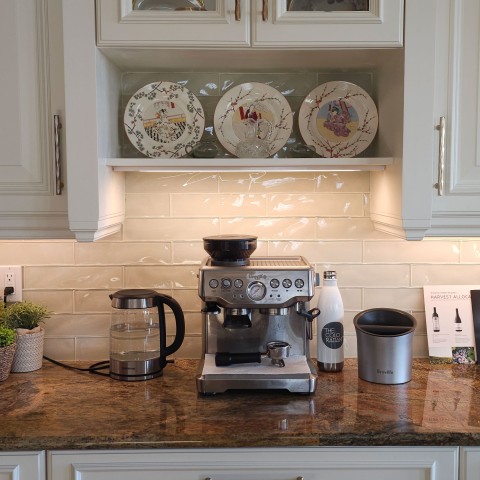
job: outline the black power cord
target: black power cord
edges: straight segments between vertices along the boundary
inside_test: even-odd
[[[103,376],[110,377],[109,373],[105,373],[100,371],[106,369],[110,367],[109,361],[103,361],[95,363],[90,366],[86,368],[75,367],[58,361],[53,359],[46,356],[43,356],[44,359],[56,365],[69,369],[79,371],[87,372]]]
[[[4,288],[4,306],[6,309],[7,305],[7,298],[8,296],[13,294],[14,292],[14,287],[10,286],[8,286]]]

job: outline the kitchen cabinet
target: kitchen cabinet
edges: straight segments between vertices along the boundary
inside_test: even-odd
[[[131,451],[58,451],[49,452],[49,480],[109,480],[113,478],[120,480],[149,480],[156,475],[174,480],[204,479],[271,480],[290,480],[294,479],[315,480],[345,480],[353,478],[361,480],[411,480],[428,478],[432,480],[454,480],[458,478],[458,447],[411,447],[321,448],[305,447],[280,449],[202,449]]]
[[[460,473],[459,480],[472,480],[480,478],[480,447],[460,447]]]
[[[391,70],[380,66],[392,61],[402,62],[402,49],[369,49],[360,51],[352,50],[306,49],[292,50],[279,48],[267,50],[248,48],[232,49],[228,44],[214,49],[172,48],[145,47],[130,40],[127,47],[123,45],[104,46],[95,44],[96,9],[93,0],[81,2],[63,0],[66,107],[68,126],[66,134],[69,188],[69,226],[79,241],[92,241],[119,231],[124,218],[124,179],[121,170],[124,165],[150,170],[158,166],[157,159],[142,159],[136,162],[122,158],[122,89],[123,75],[152,71],[158,77],[163,72],[181,71],[214,72],[231,65],[233,72],[248,65],[248,71],[263,72],[267,64],[270,72],[283,73],[287,64],[290,72],[318,70],[326,66],[343,71],[347,64],[352,71],[368,71],[380,67],[379,78]],[[320,168],[384,168],[391,158],[389,140],[383,132],[389,132],[396,117],[379,105],[379,116],[384,118],[382,130],[378,135],[378,147],[372,159],[341,159],[335,162],[319,159]],[[292,166],[269,159],[270,164],[238,162],[237,169],[288,168]],[[202,169],[206,164],[195,164],[195,159],[190,159],[186,168]],[[103,2],[99,3],[101,9],[109,5],[123,5],[126,9],[130,3]],[[218,160],[205,168],[218,172],[221,167]],[[172,170],[180,168],[177,161],[160,167]],[[235,165],[230,159],[224,166],[231,170]],[[302,167],[301,160],[295,159],[293,163]],[[309,163],[305,168],[316,168]]]
[[[254,0],[248,1],[232,0],[209,2],[213,8],[203,11],[135,10],[131,0],[98,0],[97,30],[99,46],[154,47],[232,48],[241,47],[268,48],[337,48],[400,47],[403,41],[403,0],[370,0],[365,11],[289,11],[287,0]]]
[[[46,461],[44,452],[0,452],[0,478],[7,480],[46,480]]]
[[[372,174],[372,202],[371,216],[378,229],[416,240],[427,236],[476,236],[480,234],[480,169],[478,148],[480,73],[480,3],[467,0],[451,0],[439,2],[428,0],[417,6],[415,17],[411,17],[408,2],[406,11],[404,92],[402,96],[404,119],[399,126],[403,131],[403,140],[396,151],[402,158],[384,172]],[[424,33],[422,43],[418,38],[418,32]]]
[[[29,0],[21,1],[9,0],[0,3],[0,59],[2,66],[0,100],[3,112],[0,131],[0,142],[2,149],[0,160],[0,238],[63,238],[72,236],[68,228],[67,211],[67,196],[61,184],[64,179],[60,176],[64,145],[62,129],[54,128],[63,122],[64,99],[61,0]]]

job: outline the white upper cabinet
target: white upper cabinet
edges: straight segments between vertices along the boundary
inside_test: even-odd
[[[62,178],[55,178],[61,169],[63,142],[62,130],[55,130],[54,115],[57,115],[57,127],[64,121],[63,114],[64,92],[63,77],[62,22],[61,4],[60,0],[6,0],[0,3],[0,59],[2,66],[0,100],[3,112],[0,131],[0,143],[2,147],[0,158],[0,238],[59,238],[72,236],[68,229],[66,192],[62,188]]]
[[[275,48],[361,48],[400,47],[403,42],[403,0],[347,0],[333,3],[326,0],[311,2],[300,0],[216,0],[181,0],[177,5],[198,5],[192,9],[151,9],[152,5],[166,3],[153,0],[98,0],[97,5],[98,46],[126,46],[216,48],[246,47]]]
[[[439,31],[443,33],[438,40],[436,82],[436,99],[435,118],[440,126],[440,119],[445,118],[443,129],[438,131],[438,155],[434,169],[436,187],[433,189],[432,222],[429,234],[438,235],[480,235],[480,229],[480,2],[469,0],[452,0],[441,3],[439,14]]]
[[[440,2],[436,0],[407,0],[406,5],[404,85],[403,98],[403,120],[399,121],[398,128],[403,131],[403,142],[391,142],[397,159],[385,172],[372,174],[371,191],[371,216],[377,229],[415,240],[428,236],[476,236],[480,234],[480,91],[480,2],[469,0],[447,0]]]

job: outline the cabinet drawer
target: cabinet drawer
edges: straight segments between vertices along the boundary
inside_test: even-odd
[[[333,480],[386,480],[423,480],[427,478],[434,480],[457,480],[458,449],[454,447],[426,448],[422,447],[314,448],[301,448],[271,449],[230,449],[186,450],[69,452],[51,452],[49,456],[51,480],[146,480],[158,479],[179,480]]]

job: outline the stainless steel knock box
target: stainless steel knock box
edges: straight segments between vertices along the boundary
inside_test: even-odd
[[[412,365],[412,345],[416,321],[413,316],[403,311],[386,308],[375,308],[359,312],[354,319],[354,323],[357,339],[358,363],[358,374],[361,379],[374,383],[387,384],[401,384],[411,381]]]

